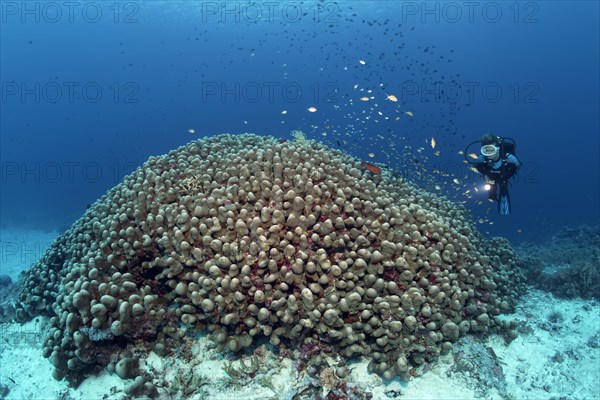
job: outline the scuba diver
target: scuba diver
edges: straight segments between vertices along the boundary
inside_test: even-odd
[[[486,183],[485,187],[488,192],[488,199],[498,202],[498,213],[502,215],[509,215],[511,212],[511,206],[510,197],[508,191],[508,180],[513,177],[522,165],[515,155],[516,143],[513,139],[487,134],[482,137],[480,141],[475,141],[469,144],[465,150],[464,154],[466,160],[476,168],[479,173],[486,177]],[[481,143],[480,155],[468,154],[468,148],[477,143]],[[467,158],[467,154],[472,159]]]

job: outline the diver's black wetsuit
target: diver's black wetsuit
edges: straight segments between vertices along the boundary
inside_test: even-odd
[[[498,202],[498,213],[505,215],[510,214],[511,210],[510,197],[508,191],[508,180],[517,172],[521,165],[518,159],[513,154],[506,154],[495,161],[488,161],[483,156],[479,156],[475,168],[483,175],[493,182],[492,186],[488,192],[489,198]]]

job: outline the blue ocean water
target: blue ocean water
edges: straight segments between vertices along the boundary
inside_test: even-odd
[[[599,2],[580,1],[484,2],[333,1],[279,2],[167,1],[27,2],[1,1],[0,78],[2,86],[0,108],[1,226],[63,230],[81,215],[88,206],[151,156],[163,154],[189,141],[214,134],[251,132],[291,139],[290,131],[300,128],[307,137],[341,149],[364,161],[388,165],[423,186],[438,182],[441,193],[464,203],[484,234],[505,236],[514,241],[541,239],[567,225],[597,224],[600,218],[599,25]],[[523,167],[510,188],[514,212],[509,216],[499,216],[480,190],[483,179],[467,169],[460,152],[469,143],[490,132],[515,139]]]

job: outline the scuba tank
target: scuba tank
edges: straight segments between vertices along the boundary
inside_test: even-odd
[[[516,153],[516,143],[513,138],[508,138],[498,137],[500,141],[499,144],[500,158],[504,160],[507,156],[509,154],[513,154],[511,155],[516,156],[515,151]]]

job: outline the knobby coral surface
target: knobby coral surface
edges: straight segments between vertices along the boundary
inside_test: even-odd
[[[52,245],[26,275],[16,316],[22,321],[40,314],[51,316],[52,333],[45,342],[44,353],[55,367],[55,378],[81,376],[108,362],[111,353],[128,344],[145,343],[163,349],[178,345],[178,340],[200,329],[207,329],[216,343],[234,353],[253,345],[258,337],[267,337],[274,346],[290,346],[307,337],[317,337],[345,358],[363,354],[371,360],[370,369],[388,378],[398,375],[407,379],[411,367],[433,359],[467,332],[483,333],[508,328],[496,316],[513,308],[524,286],[512,251],[505,240],[486,241],[476,232],[463,207],[420,189],[388,169],[378,176],[362,168],[358,160],[312,141],[283,143],[275,138],[248,134],[218,136],[193,142],[163,156],[153,157],[92,205],[78,221]]]

